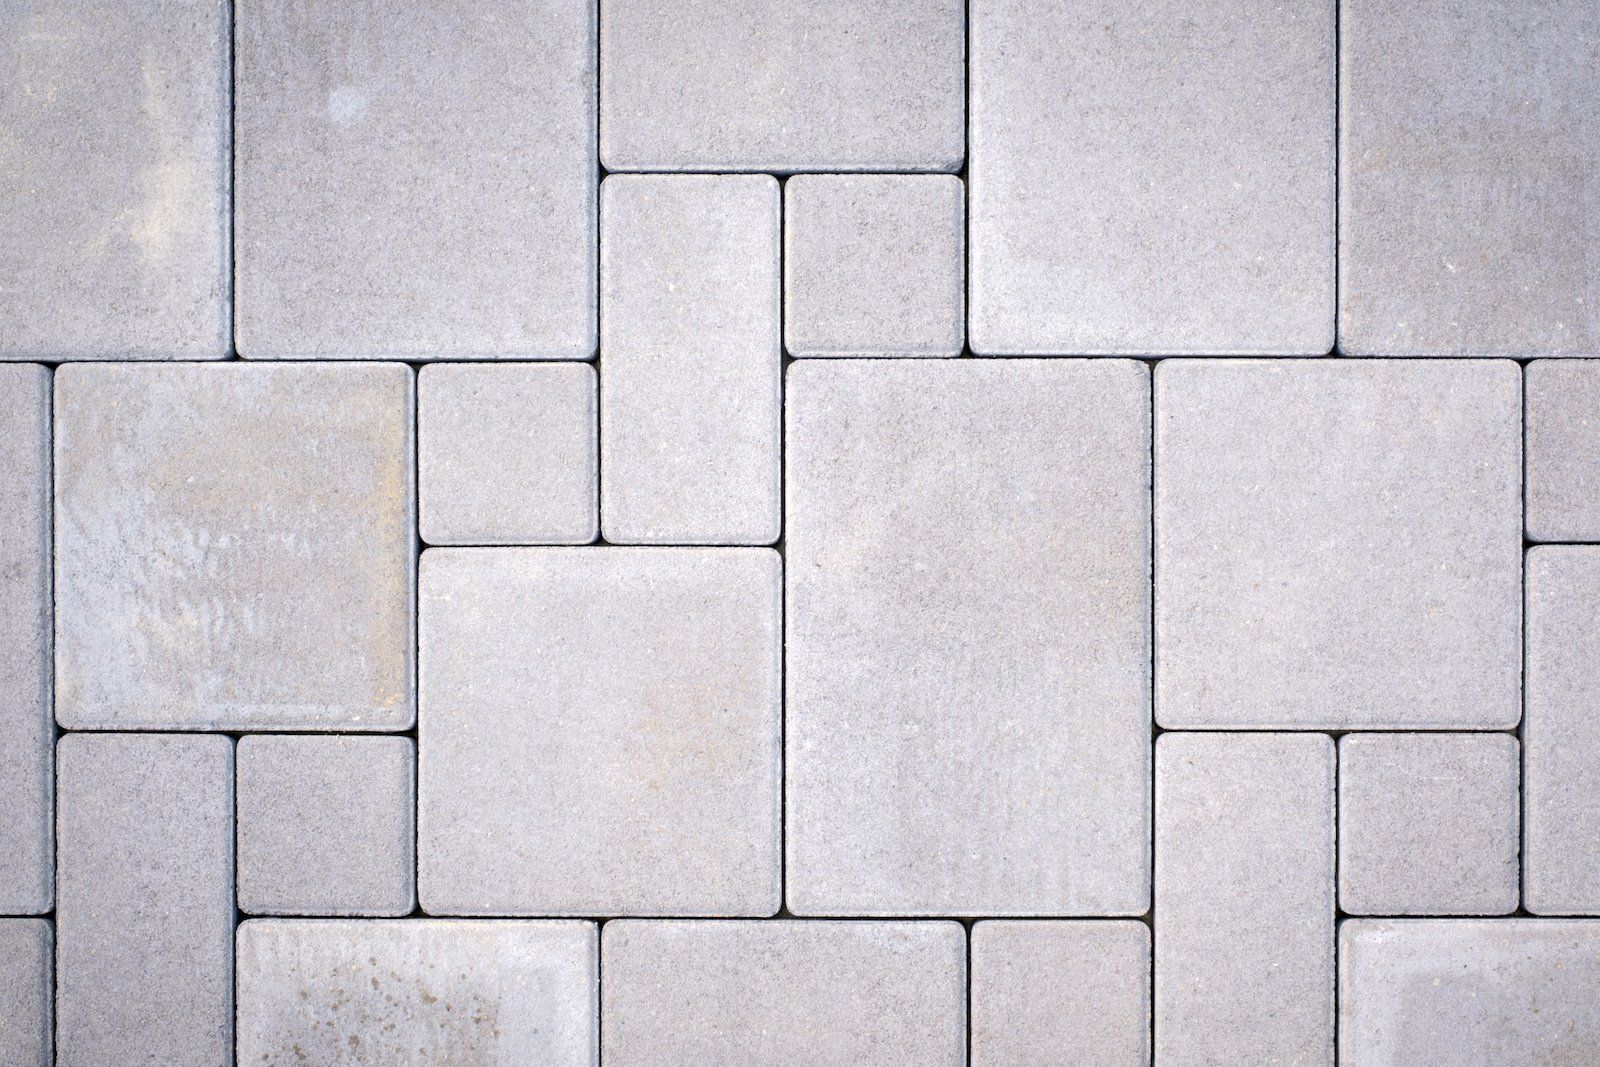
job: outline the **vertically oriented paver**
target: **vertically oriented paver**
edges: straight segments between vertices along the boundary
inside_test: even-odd
[[[0,918],[0,1062],[12,1067],[48,1067],[52,1062],[52,988],[53,932],[49,921],[31,918]]]
[[[1600,100],[1600,8],[1590,0],[1485,0],[1465,6],[1449,0],[1344,0],[1340,5],[1339,347],[1349,355],[1490,356],[1600,355],[1600,241],[1592,222],[1600,213],[1600,129],[1593,117]]]
[[[797,361],[787,373],[787,904],[797,915],[1141,914],[1149,905],[1149,374],[1131,361],[851,361]]]
[[[238,286],[237,347],[245,357],[588,358],[595,349],[596,52],[594,3],[570,0],[522,4],[415,5],[399,0],[241,0],[237,10],[235,223]]]
[[[1165,1066],[1229,1063],[1332,1064],[1333,1055],[1334,967],[1334,744],[1324,735],[1166,733],[1156,745],[1155,936],[1155,1061]]]
[[[56,1041],[61,1067],[132,1063],[157,1063],[180,1067],[233,1063],[233,742],[225,736],[162,736],[147,734],[74,734],[63,737],[58,748],[58,866],[56,988]]]
[[[68,728],[404,730],[412,722],[412,611],[415,547],[412,373],[405,365],[234,364],[66,364],[55,376],[55,488],[56,712]]]
[[[1600,541],[1600,360],[1535,360],[1525,368],[1526,450],[1526,528],[1528,538],[1535,541]]]
[[[0,168],[0,235],[0,359],[218,359],[230,350],[229,179],[229,6],[211,2],[149,3],[121,0],[92,6],[64,0],[9,0],[0,21]]]
[[[602,189],[601,376],[602,531],[607,540],[618,543],[767,544],[779,537],[781,365],[778,183],[769,176],[674,176],[610,176]]]

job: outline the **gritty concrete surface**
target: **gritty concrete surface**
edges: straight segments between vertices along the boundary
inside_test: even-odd
[[[15,1067],[48,1067],[52,1062],[52,997],[53,925],[44,919],[24,918],[0,918],[0,1062]]]
[[[1583,360],[1536,360],[1525,368],[1526,452],[1526,532],[1532,541],[1600,541],[1600,363]]]

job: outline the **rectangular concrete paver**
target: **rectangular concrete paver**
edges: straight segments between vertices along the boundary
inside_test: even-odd
[[[0,1062],[12,1067],[48,1067],[52,1062],[52,993],[53,927],[43,919],[23,918],[0,919]]]
[[[1526,528],[1528,539],[1536,541],[1600,541],[1600,360],[1535,360],[1525,367],[1526,419]]]

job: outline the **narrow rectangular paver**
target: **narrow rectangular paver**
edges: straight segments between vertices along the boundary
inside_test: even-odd
[[[798,361],[787,374],[787,904],[802,915],[1135,915],[1147,910],[1149,895],[1149,378],[1142,365],[1125,361]]]
[[[1156,744],[1155,939],[1155,1060],[1164,1067],[1233,1063],[1332,1064],[1334,1048],[1334,744],[1324,735],[1165,733]]]
[[[52,1062],[52,1041],[53,1019],[52,1005],[53,929],[49,921],[31,918],[0,918],[0,1062],[12,1067],[48,1067]]]
[[[1526,449],[1526,529],[1529,540],[1600,542],[1600,360],[1535,360],[1525,367]]]

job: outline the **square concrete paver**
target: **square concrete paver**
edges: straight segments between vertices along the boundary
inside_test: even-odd
[[[421,569],[419,771],[419,893],[430,914],[633,915],[772,915],[779,907],[780,685],[781,558],[767,549],[604,549],[432,549],[424,554]]]
[[[1537,360],[1525,368],[1526,416],[1526,527],[1528,539],[1536,541],[1600,541],[1600,362],[1585,360]]]
[[[412,722],[412,614],[415,529],[412,463],[412,372],[403,365],[230,364],[66,365],[56,374],[56,714],[68,728],[404,730]]]
[[[1127,361],[799,361],[787,374],[787,904],[802,915],[956,915],[1141,914],[1149,901],[1149,378],[1143,366]]]
[[[218,359],[230,350],[229,169],[230,138],[229,7],[222,3],[189,2],[85,4],[66,0],[7,0],[0,18],[0,209],[0,359]]]
[[[236,217],[239,351],[247,357],[408,358],[587,358],[595,351],[596,161],[595,5],[564,0],[534,3],[417,5],[398,0],[252,0],[239,4],[236,59]]]
[[[314,1064],[324,1067],[388,1064],[526,1065],[588,1067],[597,1063],[597,938],[593,923],[569,921],[311,920],[259,919],[246,922],[238,929],[238,1064]]]
[[[965,1062],[966,945],[963,929],[954,922],[714,922],[625,920],[607,923],[603,930],[604,980],[602,990],[603,1060],[609,1067],[678,1067],[685,1064],[807,1064],[816,1067],[852,1067],[859,1064],[961,1065]]]
[[[1167,728],[1508,728],[1520,714],[1521,407],[1519,367],[1508,361],[1219,361],[1162,362],[1155,373],[1156,717]]]
[[[43,919],[23,918],[0,919],[0,1062],[12,1067],[48,1067],[52,1062],[52,993],[53,927]]]

